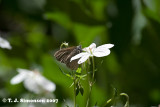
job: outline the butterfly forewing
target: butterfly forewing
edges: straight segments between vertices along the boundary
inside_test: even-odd
[[[54,54],[54,55],[58,61],[62,62],[63,64],[65,59],[76,47],[68,47],[70,48],[65,48],[61,49]]]
[[[62,62],[60,63],[65,63],[67,66],[68,67],[73,70],[76,70],[78,67],[78,62],[77,64],[78,60],[74,60],[70,62],[70,59],[74,56],[80,53],[81,52],[82,52],[81,46],[76,46],[78,47],[75,46],[73,47],[65,48],[61,49],[54,54],[54,55],[58,61]]]

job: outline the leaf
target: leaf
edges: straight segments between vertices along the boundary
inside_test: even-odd
[[[68,77],[72,78],[70,74],[66,74],[67,77],[68,75]]]
[[[58,66],[61,72],[68,77],[70,77],[72,79],[74,78],[69,74],[66,73]]]
[[[78,77],[81,79],[82,79],[88,75],[86,74],[84,75],[75,75]]]
[[[82,86],[80,89],[81,96],[82,95],[83,97],[84,90]]]
[[[74,81],[70,86],[71,88],[74,84]]]
[[[78,95],[80,90],[78,89],[80,88],[76,88],[76,97]]]
[[[92,16],[98,20],[105,20],[105,16],[104,11],[106,7],[107,3],[107,0],[95,0],[91,2],[90,3],[93,13],[94,16]]]
[[[76,23],[74,23],[73,30],[73,32],[76,38],[78,43],[82,42],[83,44],[83,46],[87,46],[91,43],[92,43],[96,36],[99,36],[106,33],[106,29],[105,26],[88,26],[84,24]],[[86,35],[85,37],[83,36]]]
[[[70,29],[72,25],[72,23],[69,17],[66,13],[60,12],[49,12],[45,14],[45,18],[56,22],[65,28]]]
[[[77,73],[81,73],[81,68],[78,68],[76,71]]]

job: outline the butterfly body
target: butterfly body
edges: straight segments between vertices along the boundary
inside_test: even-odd
[[[54,55],[58,61],[62,62],[60,63],[65,63],[67,67],[68,67],[73,70],[76,70],[78,67],[78,62],[77,64],[78,60],[79,59],[71,61],[70,60],[71,58],[76,55],[82,52],[81,45],[77,46],[75,46],[61,49],[57,51]]]

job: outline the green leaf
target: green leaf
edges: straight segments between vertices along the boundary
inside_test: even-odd
[[[75,23],[73,28],[73,32],[76,38],[78,43],[81,43],[85,46],[91,45],[89,44],[92,43],[97,35],[98,36],[99,36],[105,33],[106,31],[106,30],[105,26],[88,26],[84,24],[76,23]]]
[[[104,11],[106,7],[107,3],[107,0],[93,0],[95,1],[91,1],[90,4],[93,12],[94,18],[98,19],[99,20],[105,20],[105,16]]]
[[[83,87],[80,87],[80,92],[83,97],[84,90]]]
[[[78,68],[76,71],[77,73],[81,73],[81,68]]]
[[[81,79],[82,79],[88,75],[86,74],[84,75],[75,75],[78,77]]]
[[[79,89],[77,86],[76,91],[76,97],[78,95],[80,90]]]
[[[70,74],[67,74],[65,75],[72,78]]]
[[[59,24],[65,28],[70,29],[72,25],[72,23],[68,15],[62,12],[49,12],[45,14],[45,18],[50,20],[54,21]]]
[[[68,77],[70,77],[72,79],[74,78],[69,74],[65,73],[59,66],[60,71],[65,75]]]

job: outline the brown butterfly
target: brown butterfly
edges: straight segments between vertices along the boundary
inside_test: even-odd
[[[73,70],[76,70],[78,67],[78,63],[77,63],[79,59],[74,60],[70,62],[70,59],[74,56],[82,52],[81,45],[77,46],[75,46],[61,49],[57,51],[54,55],[58,61],[62,62],[60,63],[65,63],[67,67]]]

